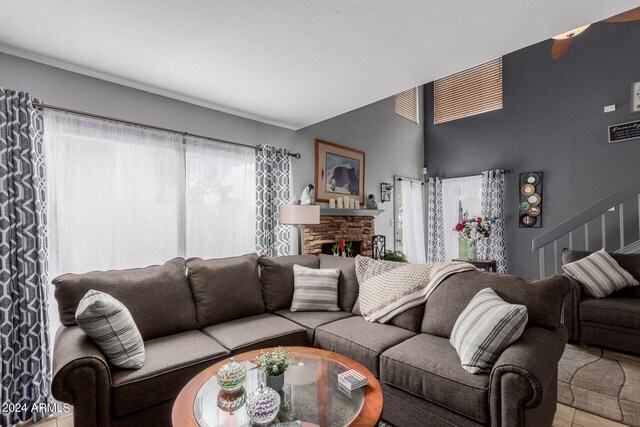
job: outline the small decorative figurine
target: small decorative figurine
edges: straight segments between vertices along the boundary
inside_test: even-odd
[[[368,209],[372,209],[376,210],[378,209],[378,205],[374,195],[372,194],[371,193],[368,197],[368,198],[366,201],[366,208]]]
[[[314,198],[314,187],[312,184],[308,184],[303,190],[300,199],[300,204],[303,205],[315,205]]]

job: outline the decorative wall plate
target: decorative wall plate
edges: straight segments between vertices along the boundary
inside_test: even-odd
[[[531,208],[527,211],[527,215],[531,217],[536,217],[541,214],[541,209],[537,206],[531,206]]]
[[[538,174],[534,173],[530,173],[526,175],[525,179],[526,183],[528,183],[534,185],[534,186],[537,185],[540,180]]]
[[[530,195],[527,199],[527,200],[531,206],[537,206],[541,201],[541,197],[539,194],[535,193],[536,194]]]
[[[520,201],[519,208],[520,210],[525,212],[529,210],[530,208],[530,204],[526,201],[522,201],[521,203]]]
[[[532,227],[536,224],[537,220],[537,218],[536,217],[532,217],[526,214],[522,214],[520,217],[520,225],[527,228]]]
[[[521,188],[521,193],[526,196],[529,196],[535,193],[536,192],[536,188],[534,185],[530,184],[526,183],[528,184],[524,184]]]

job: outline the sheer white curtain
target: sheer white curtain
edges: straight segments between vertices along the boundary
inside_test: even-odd
[[[423,183],[402,178],[399,182],[402,218],[402,250],[407,257],[408,261],[412,263],[426,263],[426,251],[424,233],[424,214]]]
[[[197,138],[186,138],[186,169],[187,173],[186,190],[186,257],[197,256],[203,258],[218,258],[255,252],[255,237],[256,221],[255,217],[256,197],[255,148],[219,143]]]
[[[482,191],[482,175],[447,179],[442,179],[442,192],[443,204],[445,255],[445,260],[450,261],[466,254],[461,254],[460,251],[466,251],[466,242],[460,242],[456,233],[453,229],[462,217],[462,213],[466,211],[472,216],[480,216],[482,212],[481,201]]]

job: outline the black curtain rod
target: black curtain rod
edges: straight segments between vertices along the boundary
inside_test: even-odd
[[[40,103],[33,102],[34,108],[41,108],[64,112],[104,120],[157,130],[181,135],[187,137],[193,137],[227,144],[252,148],[261,151],[262,147],[206,136],[200,135],[182,131],[147,124],[133,121],[106,116],[77,110]],[[288,152],[288,155],[297,159],[301,159],[301,154]]]
[[[415,179],[400,177],[395,178],[399,181],[403,181],[404,180],[412,182],[418,182],[422,185],[424,185],[424,181]]]
[[[444,179],[449,179],[464,178],[469,177],[482,175],[482,172],[478,173],[451,177],[438,176],[439,178]],[[502,169],[504,172],[504,174],[509,174],[513,172],[513,170],[511,169]]]

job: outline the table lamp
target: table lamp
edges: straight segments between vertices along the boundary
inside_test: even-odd
[[[279,205],[279,224],[298,226],[299,243],[298,250],[298,254],[302,254],[303,245],[302,238],[302,230],[300,225],[305,225],[320,224],[320,205]]]

